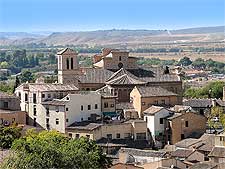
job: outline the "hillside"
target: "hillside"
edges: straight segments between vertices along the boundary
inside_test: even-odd
[[[107,46],[108,45],[129,45],[147,45],[153,43],[160,43],[199,42],[224,41],[224,36],[225,26],[218,26],[216,27],[204,27],[194,28],[175,30],[115,30],[117,29],[109,30],[103,30],[80,32],[56,32],[49,35],[42,35],[25,33],[19,32],[21,33],[8,33],[0,32],[0,45],[17,45],[33,43],[45,43],[48,45],[78,45],[85,44],[90,46],[97,45]]]

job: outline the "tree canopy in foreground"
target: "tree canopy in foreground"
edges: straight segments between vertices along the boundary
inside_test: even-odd
[[[85,138],[75,139],[70,139],[61,134],[56,131],[44,131],[37,133],[32,130],[27,133],[25,137],[19,139],[14,142],[12,148],[12,152],[8,158],[4,162],[1,167],[5,169],[69,169],[102,169],[106,168],[111,165],[111,160],[104,155],[101,148],[93,141],[89,140]]]

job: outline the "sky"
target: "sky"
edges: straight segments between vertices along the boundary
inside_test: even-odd
[[[67,31],[88,31],[95,30],[118,29],[177,29],[194,27],[215,26],[225,25],[225,0],[0,0],[0,32],[27,32],[50,31],[56,32]]]

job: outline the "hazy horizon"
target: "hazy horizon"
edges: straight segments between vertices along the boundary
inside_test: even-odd
[[[0,0],[0,32],[63,32],[86,31],[102,30],[121,29],[138,30],[136,29],[151,30],[173,30],[200,27],[208,27],[221,26],[225,25],[225,5],[223,0],[144,0],[76,0],[37,0]]]

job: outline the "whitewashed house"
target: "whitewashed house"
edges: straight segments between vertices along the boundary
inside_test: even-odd
[[[156,106],[152,106],[145,110],[144,113],[144,119],[147,123],[147,127],[151,133],[152,138],[155,143],[156,146],[161,146],[163,142],[164,144],[165,126],[165,118],[169,116],[169,115],[173,112],[163,107]]]

